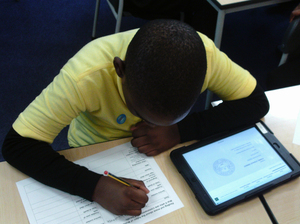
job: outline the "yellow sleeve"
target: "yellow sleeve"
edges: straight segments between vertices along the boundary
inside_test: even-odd
[[[219,50],[211,40],[204,35],[200,34],[205,46],[207,54],[207,72],[202,91],[208,89],[217,95],[223,100],[234,100],[244,98],[248,96],[252,93],[256,86],[256,80],[248,71],[244,69],[240,66],[229,59],[227,55]]]
[[[60,74],[56,76],[52,83],[46,88],[42,92],[19,116],[13,124],[13,128],[22,136],[31,138],[50,143],[52,143],[54,139],[65,126],[69,125],[72,120],[73,119],[78,116],[81,111],[85,111],[85,107],[84,100],[79,91],[75,81],[63,70],[61,70]]]

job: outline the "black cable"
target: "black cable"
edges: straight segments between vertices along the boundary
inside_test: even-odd
[[[275,217],[272,211],[266,201],[264,197],[262,196],[264,195],[260,195],[259,198],[263,205],[269,217],[273,224],[278,224],[278,222]]]

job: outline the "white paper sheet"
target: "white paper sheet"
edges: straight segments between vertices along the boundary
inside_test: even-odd
[[[299,112],[296,125],[295,131],[293,139],[293,143],[299,145],[300,145],[300,112]]]
[[[20,181],[16,183],[27,214],[30,223],[33,224],[45,223],[49,224],[66,223],[79,223],[86,224],[95,223],[99,224],[104,223],[120,224],[131,223],[146,223],[183,207],[182,203],[162,172],[154,159],[141,154],[128,142],[124,144],[77,161],[75,163],[85,166],[91,170],[102,174],[106,169],[117,176],[135,179],[142,180],[150,191],[148,195],[149,200],[145,208],[142,209],[142,213],[139,217],[129,216],[118,216],[111,213],[104,209],[97,203],[88,201],[80,197],[72,195],[44,185],[30,178]]]

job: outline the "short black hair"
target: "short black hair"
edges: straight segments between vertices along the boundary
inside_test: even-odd
[[[133,38],[128,47],[125,60],[125,74],[128,87],[133,97],[151,112],[160,115],[172,116],[175,118],[181,116],[189,110],[195,102],[200,93],[204,80],[207,68],[206,53],[203,43],[198,33],[190,26],[182,22],[175,20],[162,19],[160,20],[153,20],[147,23],[140,28]]]

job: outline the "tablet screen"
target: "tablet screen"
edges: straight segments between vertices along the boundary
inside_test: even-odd
[[[264,137],[259,132],[255,127],[254,127],[239,133],[210,144],[185,153],[182,155],[191,168],[211,198],[215,205],[218,205],[249,191],[254,189],[286,174],[292,172],[292,170],[270,145]]]

